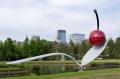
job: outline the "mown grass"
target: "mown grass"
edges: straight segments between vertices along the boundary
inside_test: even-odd
[[[120,68],[113,68],[109,69],[105,69],[91,70],[76,72],[72,72],[59,74],[49,75],[45,75],[37,76],[33,75],[31,76],[17,77],[5,78],[8,79],[120,79]]]

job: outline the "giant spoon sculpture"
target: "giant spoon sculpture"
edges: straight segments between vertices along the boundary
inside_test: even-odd
[[[85,55],[82,59],[81,63],[81,67],[88,64],[100,55],[105,48],[107,44],[107,39],[106,41],[105,34],[101,31],[99,29],[99,19],[96,8],[94,11],[96,15],[97,21],[97,30],[95,30],[90,33],[89,40],[92,46],[92,47]]]
[[[14,61],[6,63],[7,64],[17,64],[30,61],[43,58],[56,55],[60,55],[63,56],[63,55],[68,57],[72,59],[77,65],[81,67],[82,70],[82,67],[90,63],[91,62],[100,55],[105,48],[107,44],[106,37],[105,39],[105,34],[101,31],[99,29],[99,19],[96,8],[94,11],[96,15],[97,21],[97,30],[95,30],[90,33],[89,40],[92,45],[92,47],[85,55],[82,59],[81,62],[81,64],[80,64],[72,57],[71,56],[64,53],[51,53],[38,56],[28,58]]]

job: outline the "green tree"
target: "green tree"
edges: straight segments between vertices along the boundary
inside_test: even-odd
[[[70,40],[67,50],[67,54],[72,55],[70,56],[75,57],[74,50],[75,46],[72,40]]]
[[[114,48],[115,48],[114,54],[116,55],[115,58],[119,58],[120,60],[120,37],[118,37],[115,42]]]
[[[4,49],[3,51],[4,47],[3,49],[3,43],[4,42],[0,41],[0,60],[3,61],[4,61]]]
[[[3,50],[5,59],[4,60],[10,61],[11,60],[15,60],[19,58],[17,58],[17,54],[15,48],[15,47],[11,38],[7,38],[7,40],[5,40],[4,45],[4,52]]]
[[[31,56],[30,52],[29,39],[27,36],[26,37],[23,43],[22,50],[22,56],[23,58],[30,57]]]
[[[116,52],[115,48],[115,44],[112,38],[110,39],[109,39],[108,43],[102,55],[104,57],[102,58],[107,58],[111,59],[116,58],[116,55],[115,50]]]

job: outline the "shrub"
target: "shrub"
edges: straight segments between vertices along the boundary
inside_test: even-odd
[[[40,66],[38,65],[33,65],[32,72],[36,75],[40,75]]]

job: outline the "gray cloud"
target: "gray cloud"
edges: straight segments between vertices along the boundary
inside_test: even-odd
[[[120,25],[118,16],[120,16],[119,6],[118,3],[120,3],[120,1],[118,0],[115,1],[111,0],[111,2],[108,0],[69,0],[71,1],[67,0],[0,0],[0,39],[3,40],[7,38],[8,37],[10,37],[17,40],[24,40],[24,39],[26,35],[30,37],[33,35],[40,35],[41,38],[44,38],[49,40],[53,40],[55,39],[56,31],[59,29],[64,29],[67,31],[67,35],[71,34],[72,33],[84,33],[86,34],[86,38],[88,38],[89,34],[92,30],[96,29],[96,19],[94,13],[92,12],[95,7],[96,9],[97,7],[100,18],[100,28],[107,34],[108,38],[109,36],[115,38],[119,36],[119,32],[120,28],[119,25]]]

